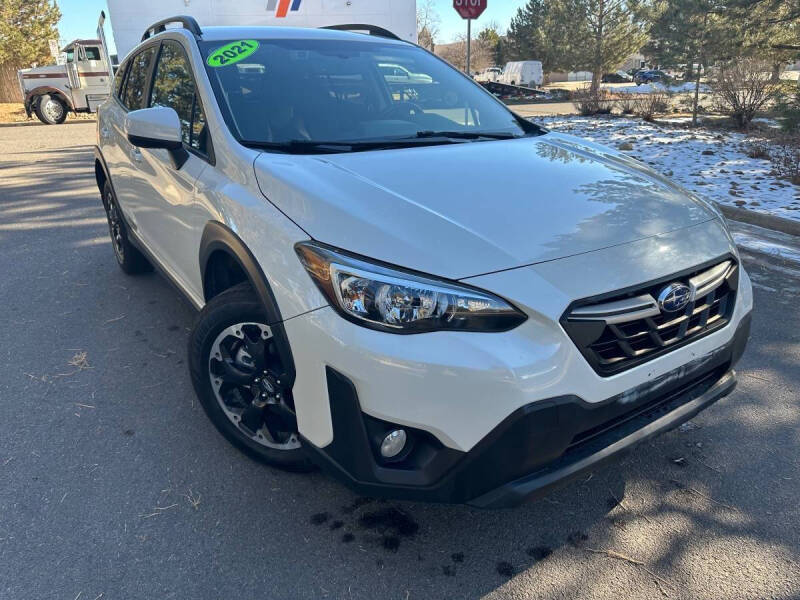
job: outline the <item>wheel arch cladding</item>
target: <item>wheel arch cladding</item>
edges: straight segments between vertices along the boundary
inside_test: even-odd
[[[278,305],[266,276],[253,255],[238,235],[222,223],[211,221],[206,224],[201,240],[199,258],[205,302],[232,286],[247,281],[264,307],[269,325],[278,344],[278,349],[290,389],[295,379],[294,362]],[[231,283],[230,287],[220,287],[225,283]],[[225,270],[229,270],[221,278],[220,274]]]
[[[95,175],[96,182],[105,206],[104,188],[105,184],[108,179],[104,168],[100,160],[95,158],[95,163],[94,167]]]
[[[104,187],[107,181],[110,185],[115,195],[113,183],[109,175],[108,168],[103,157],[102,152],[98,146],[94,146],[95,164],[94,163],[95,177],[104,207],[107,208]]]

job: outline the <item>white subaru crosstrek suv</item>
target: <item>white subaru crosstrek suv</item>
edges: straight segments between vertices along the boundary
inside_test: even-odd
[[[676,426],[734,390],[734,366],[748,342],[752,288],[722,216],[708,204],[618,151],[546,130],[518,116],[467,77],[428,52],[375,27],[312,29],[253,27],[200,27],[190,17],[177,17],[154,25],[117,71],[112,98],[99,109],[95,168],[117,260],[127,274],[158,268],[200,310],[188,345],[192,383],[211,421],[234,445],[272,465],[299,471],[317,465],[364,495],[502,507],[532,498],[653,436]],[[431,78],[421,85],[385,77],[385,63]]]

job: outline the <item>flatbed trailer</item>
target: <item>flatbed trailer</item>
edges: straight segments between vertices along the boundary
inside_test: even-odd
[[[544,90],[507,84],[498,82],[484,81],[486,82],[478,82],[485,88],[496,96],[502,99],[518,98],[527,99],[533,99],[542,98],[548,94]]]

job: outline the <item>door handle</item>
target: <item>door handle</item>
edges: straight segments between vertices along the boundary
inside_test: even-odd
[[[107,126],[106,128],[105,126],[100,129],[100,134],[102,138],[108,138],[110,135],[110,131]]]
[[[138,147],[133,147],[131,151],[131,157],[133,161],[137,162],[141,162],[142,160],[142,156],[141,152]]]

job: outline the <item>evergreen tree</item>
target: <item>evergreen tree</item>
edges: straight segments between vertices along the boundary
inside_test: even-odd
[[[692,79],[695,83],[692,111],[693,115],[692,124],[697,125],[697,119],[700,79],[702,72],[731,50],[736,43],[735,37],[726,14],[729,9],[725,0],[662,0],[657,7],[658,15],[653,21],[650,32],[650,42],[646,51],[663,65],[684,68],[687,79]]]
[[[592,71],[594,91],[599,87],[603,73],[614,70],[632,53],[639,50],[646,41],[645,6],[641,0],[530,0],[525,6],[519,9],[516,16],[512,19],[507,38],[507,53],[515,59],[522,60],[528,59],[541,60],[545,71],[586,69]]]
[[[529,0],[526,5],[520,8],[512,19],[505,42],[501,43],[504,58],[511,60],[541,60],[545,72],[560,70],[569,70],[573,65],[575,56],[574,31],[574,21],[571,21],[566,13],[563,0]]]
[[[53,0],[0,0],[0,64],[16,67],[27,67],[34,63],[48,63],[52,61],[49,48],[48,39],[58,39],[57,24],[62,14]]]
[[[481,31],[478,36],[478,42],[487,56],[488,61],[495,65],[500,65],[502,57],[502,48],[501,50],[502,39],[499,32],[499,28],[497,24],[492,22]]]
[[[593,75],[592,84],[592,92],[596,92],[599,88],[604,73],[617,69],[620,64],[633,53],[641,49],[647,40],[647,5],[637,0],[560,0],[557,4],[562,19],[570,19],[575,25],[575,32],[572,36],[576,54],[574,60],[577,66],[591,71]]]
[[[773,76],[776,80],[783,65],[798,56],[800,48],[792,49],[792,43],[800,39],[800,0],[661,0],[655,4],[646,52],[666,66],[683,68],[687,76],[696,83],[693,104],[693,124],[697,124],[697,108],[700,78],[703,71],[721,61],[729,61],[748,56],[767,59],[772,63]]]

